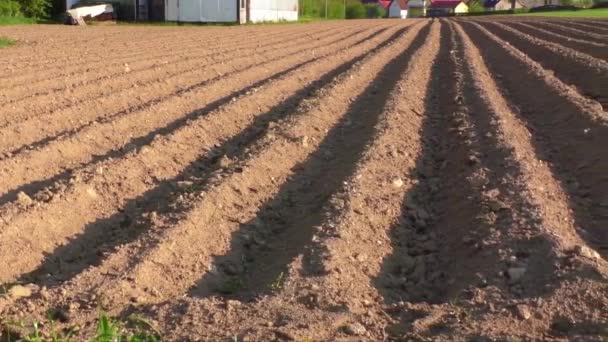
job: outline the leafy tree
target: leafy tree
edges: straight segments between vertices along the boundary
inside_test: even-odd
[[[349,19],[361,19],[366,17],[367,12],[366,8],[363,4],[359,3],[353,3],[346,6],[346,18]]]
[[[21,6],[17,1],[13,0],[0,0],[0,16],[9,16],[7,17],[21,16],[22,14],[21,10]]]
[[[483,0],[472,0],[467,3],[467,4],[469,8],[469,12],[481,12],[485,11],[484,3]]]
[[[44,18],[48,17],[51,6],[50,0],[19,0],[21,4],[21,9],[24,15],[28,17],[35,18]]]

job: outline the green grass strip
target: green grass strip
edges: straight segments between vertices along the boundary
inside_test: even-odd
[[[3,48],[11,46],[15,44],[15,41],[14,41],[10,39],[0,37],[0,48]]]
[[[35,19],[23,17],[12,17],[0,16],[0,26],[7,25],[16,25],[31,24],[35,24],[37,21]]]
[[[604,18],[608,19],[608,8],[600,8],[598,9],[588,9],[573,11],[563,11],[541,12],[529,13],[517,14],[524,16],[532,16],[555,17],[571,17],[594,18]]]

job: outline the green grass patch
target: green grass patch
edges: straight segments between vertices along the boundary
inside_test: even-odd
[[[584,9],[573,11],[559,11],[543,12],[527,13],[517,14],[523,16],[532,16],[555,17],[572,17],[595,18],[604,18],[608,19],[608,8],[600,8],[598,9]]]
[[[15,25],[34,24],[38,22],[35,19],[23,17],[14,17],[0,16],[0,26],[7,25]]]
[[[58,329],[50,316],[46,325],[39,322],[35,322],[29,326],[21,322],[8,324],[5,322],[0,325],[0,341],[7,342],[44,342],[48,341],[57,342],[87,341],[94,342],[158,342],[162,341],[161,335],[151,323],[146,319],[136,315],[129,316],[125,322],[117,321],[112,319],[105,314],[100,312],[96,331],[94,336],[89,338],[79,335],[79,328],[65,329]]]
[[[0,48],[3,48],[14,45],[15,43],[16,42],[10,39],[0,37]]]

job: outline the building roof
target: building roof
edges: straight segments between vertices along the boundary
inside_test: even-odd
[[[462,1],[458,0],[432,0],[430,6],[430,8],[437,9],[453,9],[457,7]]]
[[[490,8],[495,7],[498,3],[503,2],[508,2],[510,5],[511,1],[512,0],[485,0],[484,7]],[[519,0],[516,0],[514,1],[522,7],[525,7],[525,5]]]
[[[406,0],[393,0],[390,2],[390,6],[391,5],[395,2],[399,5],[400,9],[404,10],[408,9],[408,1]]]
[[[390,6],[391,2],[390,0],[379,0],[378,2],[382,7],[386,9]]]

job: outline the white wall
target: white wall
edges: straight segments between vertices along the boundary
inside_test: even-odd
[[[402,10],[397,2],[398,1],[393,1],[390,6],[389,9],[389,17],[394,18],[400,18],[404,19],[407,18],[407,10]]]
[[[250,7],[249,20],[253,22],[274,21],[298,21],[298,0],[250,0]]]
[[[237,2],[229,0],[166,0],[166,6],[165,17],[167,21],[194,22],[237,22]]]
[[[236,0],[166,0],[165,5],[165,17],[167,21],[194,22],[237,22],[238,4]],[[249,17],[252,22],[275,21],[298,21],[298,0],[250,0],[250,12]]]

